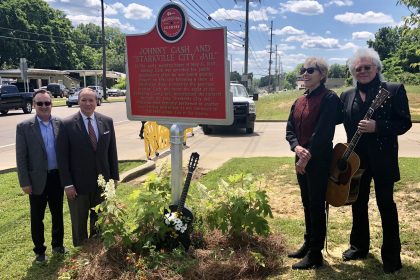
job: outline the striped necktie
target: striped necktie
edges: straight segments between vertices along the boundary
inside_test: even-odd
[[[87,118],[88,122],[88,131],[90,140],[92,144],[94,150],[96,151],[97,145],[97,140],[95,132],[91,122],[91,118],[89,117]]]

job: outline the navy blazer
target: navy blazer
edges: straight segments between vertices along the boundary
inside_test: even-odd
[[[87,194],[95,191],[98,186],[97,181],[99,173],[103,175],[106,181],[110,179],[119,180],[118,161],[115,132],[112,119],[99,113],[94,112],[99,133],[96,152],[93,148],[83,121],[81,114],[79,112],[64,120],[64,128],[58,139],[58,163],[60,172],[60,176],[63,186],[74,185],[78,194]]]

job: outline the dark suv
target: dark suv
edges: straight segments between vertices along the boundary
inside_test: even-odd
[[[66,97],[68,96],[68,92],[65,86],[61,84],[55,83],[51,83],[47,85],[47,89],[55,98],[60,97]]]

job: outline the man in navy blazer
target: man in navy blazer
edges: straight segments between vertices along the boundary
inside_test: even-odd
[[[52,250],[56,253],[65,253],[66,251],[63,245],[64,228],[63,223],[63,189],[60,183],[56,153],[56,140],[62,128],[62,122],[58,118],[51,116],[52,104],[50,93],[45,90],[39,90],[34,94],[33,105],[36,111],[36,116],[17,125],[16,134],[16,153],[17,171],[20,185],[24,193],[29,195],[31,223],[31,234],[34,245],[34,251],[36,255],[35,262],[42,263],[46,261],[44,239],[44,225],[43,221],[47,204],[48,204],[52,218]]]
[[[102,194],[102,190],[98,185],[97,181],[99,173],[103,175],[106,181],[112,180],[119,180],[117,150],[115,132],[112,119],[95,111],[97,102],[95,92],[89,88],[85,88],[80,91],[78,103],[80,107],[80,111],[64,120],[64,129],[58,140],[58,162],[60,173],[61,181],[65,189],[71,216],[73,246],[80,246],[88,237],[88,230],[87,223],[90,216],[90,236],[96,235],[95,224],[97,220],[97,215],[93,209],[97,205],[103,201]]]

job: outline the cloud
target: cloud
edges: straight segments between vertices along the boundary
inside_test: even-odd
[[[322,5],[316,1],[312,0],[290,0],[285,3],[281,3],[280,5],[283,9],[283,11],[287,11],[299,14],[306,15],[318,15],[323,13],[324,9]]]
[[[351,6],[353,5],[353,1],[349,0],[332,0],[325,4],[325,6],[329,6],[334,5],[341,7],[346,6]]]
[[[365,40],[372,39],[374,38],[374,34],[370,32],[366,31],[361,31],[359,32],[353,32],[352,35],[352,39],[355,40]]]
[[[152,18],[153,16],[153,10],[145,6],[134,3],[130,3],[127,7],[124,8],[124,17],[128,19],[145,19],[147,20]]]
[[[302,30],[297,29],[291,26],[286,26],[281,29],[277,29],[273,31],[273,34],[276,35],[296,35],[302,34],[306,33]]]
[[[67,18],[75,25],[92,23],[99,26],[101,25],[101,17],[95,16],[81,15],[77,15],[73,16],[68,14]],[[135,27],[129,24],[125,24],[121,23],[119,19],[111,18],[106,18],[104,19],[106,27],[107,26],[114,27],[121,29],[122,31],[133,32],[136,30]]]
[[[334,63],[345,64],[347,62],[348,58],[342,57],[332,57],[328,59],[330,62]]]
[[[356,45],[352,43],[347,43],[345,44],[340,46],[340,49],[344,50],[349,49],[353,50],[354,51],[360,48],[361,46]]]
[[[211,17],[216,20],[227,20],[231,19],[240,21],[245,22],[246,15],[245,11],[241,10],[233,9],[227,9],[221,8],[210,14]],[[270,15],[277,14],[278,12],[277,10],[271,7],[267,7],[259,10],[254,10],[250,11],[249,16],[249,20],[252,21],[266,21],[268,20]]]
[[[340,21],[347,24],[395,24],[394,20],[393,20],[392,16],[379,12],[380,13],[376,13],[372,11],[367,12],[363,14],[359,13],[353,13],[347,12],[344,14],[339,14],[335,16],[334,17],[335,20]]]
[[[339,42],[337,39],[331,38],[326,38],[319,36],[312,36],[304,34],[305,35],[295,35],[291,36],[286,39],[286,42],[300,42],[302,43],[301,48],[302,48],[306,49],[311,48],[334,49],[340,47]]]
[[[263,32],[266,32],[270,30],[270,26],[269,28],[268,25],[264,24],[258,24],[258,26],[251,26],[250,28],[251,30],[255,30]]]

